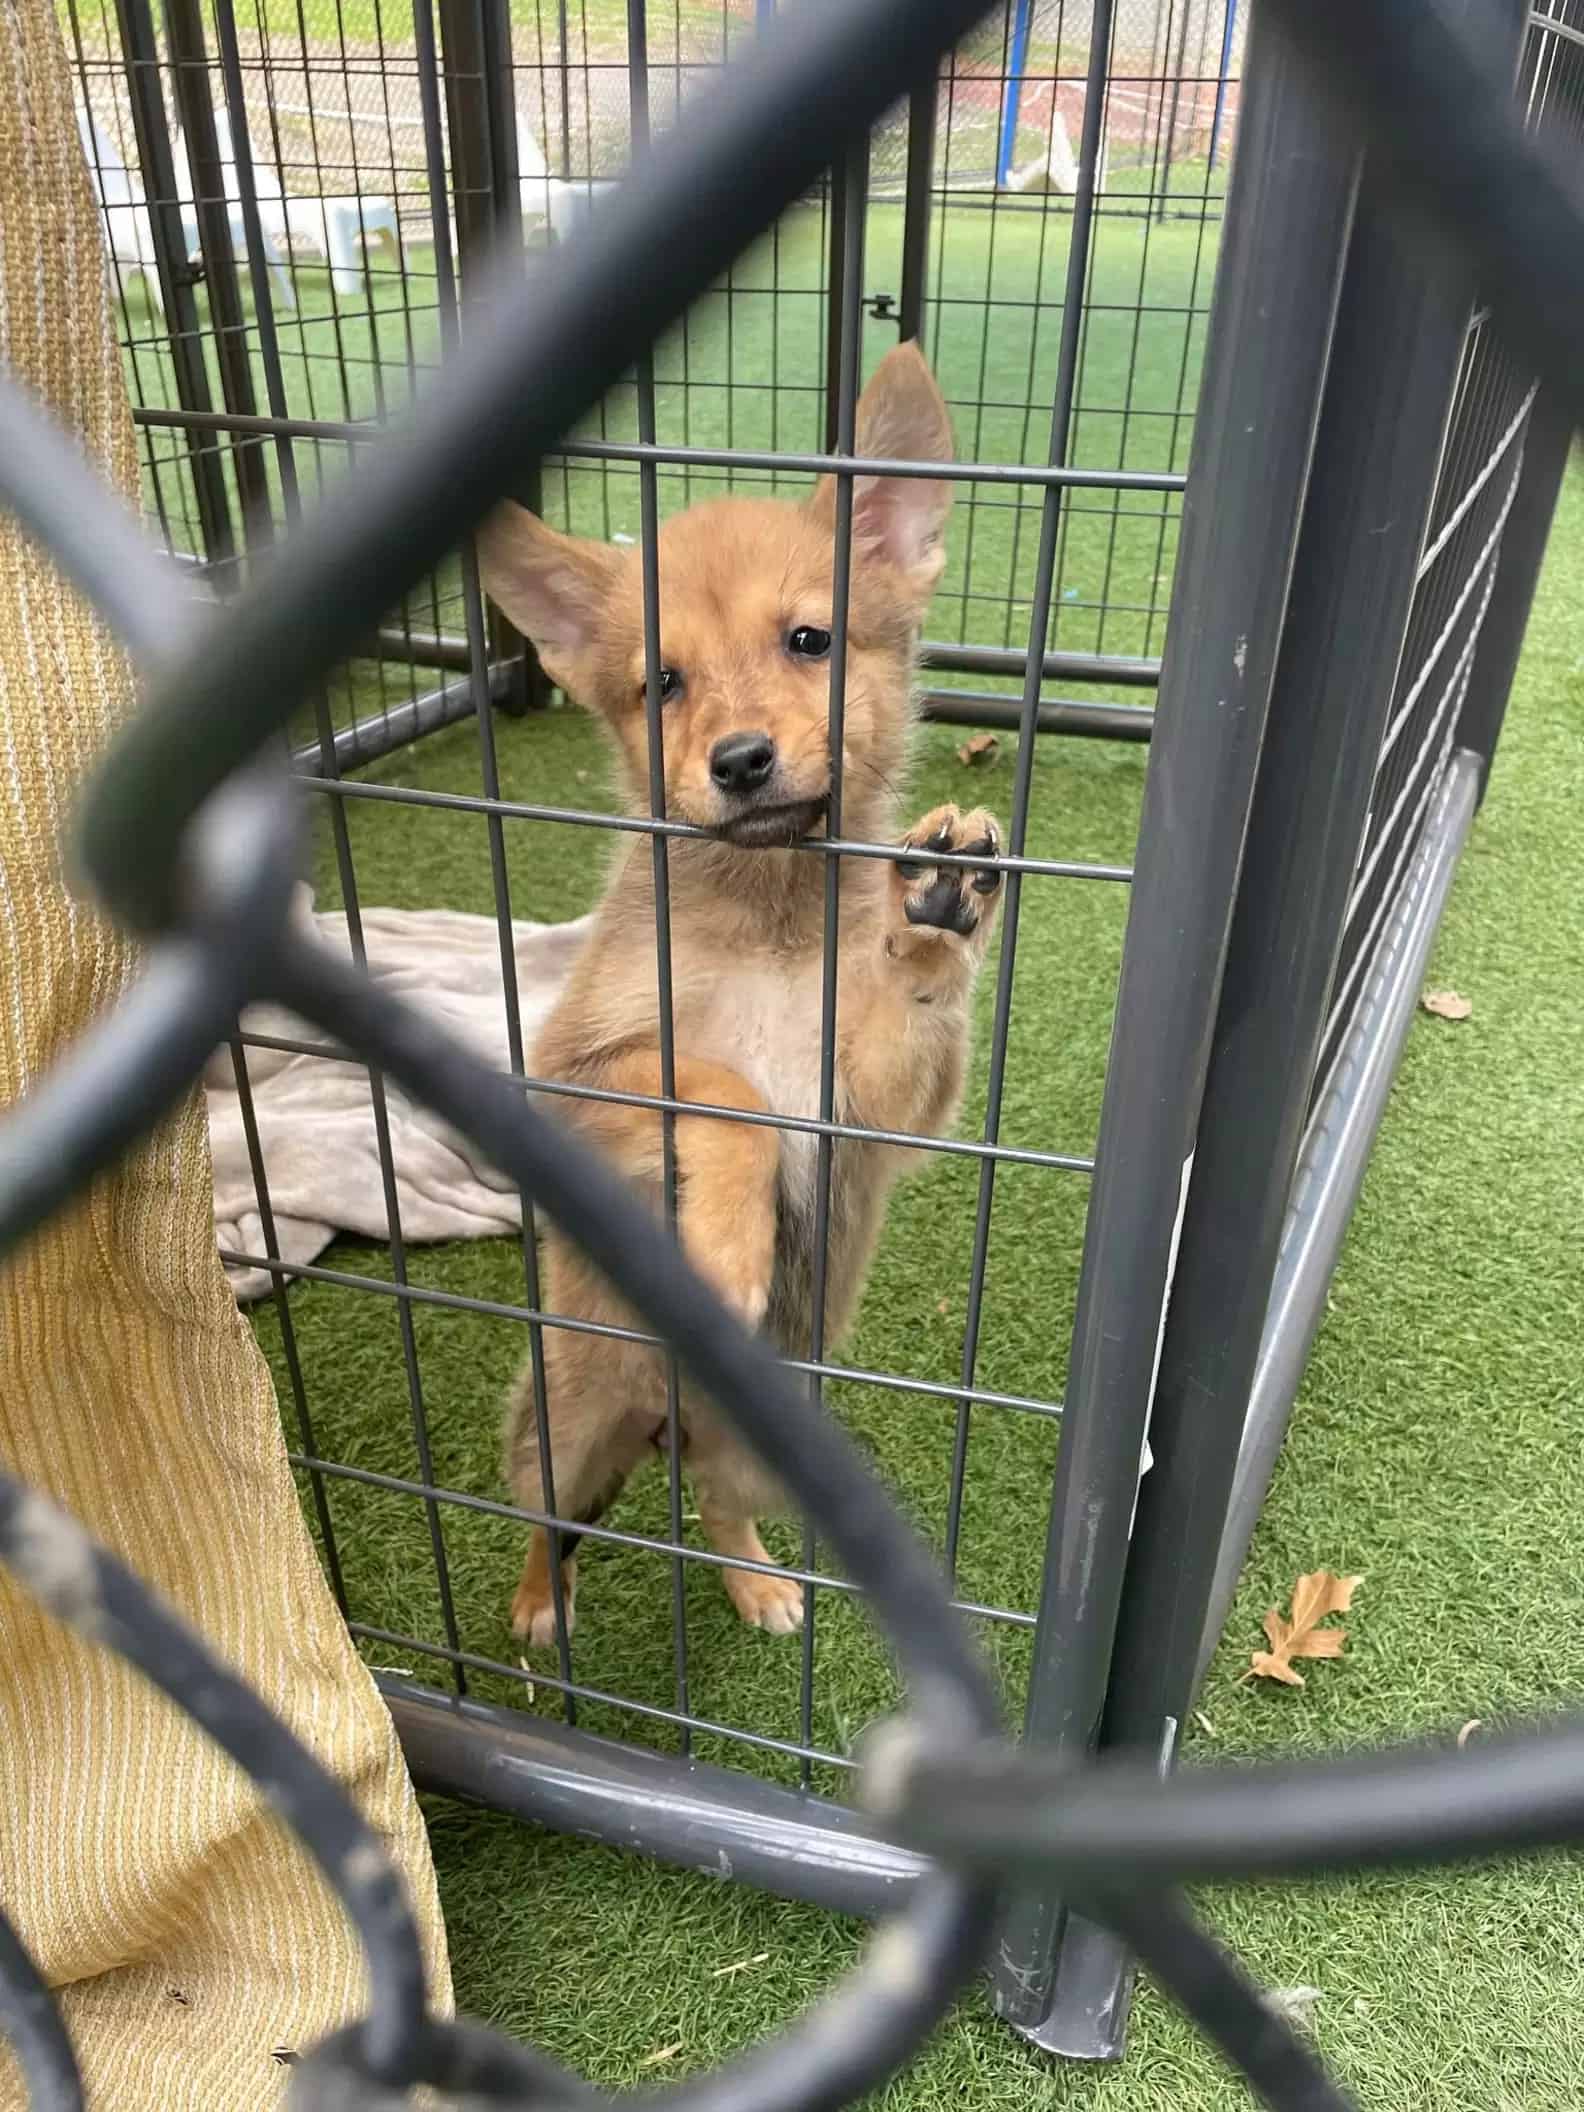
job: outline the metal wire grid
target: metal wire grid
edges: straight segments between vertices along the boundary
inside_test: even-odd
[[[1528,374],[1496,338],[1489,311],[1480,308],[1470,320],[1421,557],[1410,619],[1378,762],[1368,819],[1348,909],[1312,1102],[1320,1105],[1355,1017],[1371,955],[1410,863],[1451,749],[1496,571],[1501,539],[1518,487],[1527,424],[1536,393]],[[1530,10],[1517,88],[1527,122],[1584,138],[1584,9],[1577,0],[1557,0],[1554,8]]]
[[[295,1425],[296,1456],[307,1481],[327,1567],[353,1630],[379,1659],[401,1650],[448,1668],[459,1692],[479,1672],[490,1676],[489,1690],[522,1699],[535,1688],[560,1697],[567,1719],[575,1720],[579,1701],[621,1706],[623,1723],[669,1724],[685,1747],[695,1730],[731,1737],[738,1754],[771,1753],[794,1759],[805,1782],[815,1764],[844,1771],[851,1763],[845,1744],[857,1725],[843,1725],[836,1743],[815,1737],[815,1591],[842,1594],[848,1586],[820,1570],[812,1546],[793,1570],[808,1584],[809,1610],[796,1701],[778,1735],[759,1723],[726,1724],[689,1706],[688,1647],[681,1579],[688,1565],[721,1566],[721,1557],[686,1545],[679,1487],[673,1472],[666,1529],[649,1533],[624,1532],[607,1524],[584,1529],[587,1539],[643,1549],[669,1563],[675,1596],[669,1691],[614,1693],[574,1666],[569,1638],[560,1634],[554,1671],[536,1664],[531,1672],[490,1646],[497,1623],[459,1606],[446,1533],[461,1515],[526,1517],[496,1500],[492,1489],[469,1486],[438,1470],[418,1320],[428,1310],[511,1320],[527,1330],[538,1363],[539,1326],[568,1324],[563,1317],[542,1313],[530,1219],[523,1243],[522,1296],[494,1300],[460,1297],[428,1282],[403,1238],[382,1084],[374,1079],[375,1109],[391,1232],[389,1278],[335,1266],[293,1267],[280,1260],[265,1170],[255,1142],[254,1163],[265,1252],[256,1255],[227,1252],[227,1261],[265,1268],[274,1279],[274,1322]],[[412,662],[405,695],[391,696],[385,686],[392,661],[370,662],[380,686],[371,699],[364,666],[329,683],[299,730],[294,757],[323,793],[337,880],[355,950],[361,948],[360,892],[350,817],[360,803],[370,825],[381,804],[395,803],[441,816],[469,815],[482,822],[506,980],[509,1045],[518,1071],[526,1065],[510,937],[512,910],[505,832],[511,825],[538,822],[578,827],[631,829],[645,824],[591,810],[579,813],[503,798],[492,716],[480,700],[504,693],[510,676],[491,651],[490,624],[479,599],[470,559],[464,555],[441,583],[432,583],[426,609],[406,603],[383,632],[384,649]],[[266,541],[274,514],[290,519],[373,432],[374,420],[363,421],[351,378],[337,368],[338,393],[327,405],[322,395],[311,399],[318,416],[294,417],[294,356],[311,372],[312,324],[304,318],[314,290],[314,275],[294,260],[287,267],[297,306],[284,306],[279,281],[270,273],[259,228],[243,224],[235,249],[250,278],[254,314],[237,320],[236,332],[248,345],[255,409],[240,408],[237,377],[221,368],[215,393],[226,406],[206,412],[157,403],[140,406],[144,432],[173,448],[187,441],[209,457],[243,457],[264,470],[268,510],[243,517],[258,543]],[[859,1385],[954,1407],[955,1429],[940,1529],[954,1562],[962,1536],[971,1410],[1012,1412],[1048,1428],[1059,1412],[1050,1391],[985,1384],[980,1376],[981,1311],[989,1262],[993,1177],[1001,1165],[1049,1180],[1088,1172],[1086,1152],[1002,1141],[1000,1107],[1007,1062],[1017,905],[1011,901],[1002,956],[1002,1001],[997,1009],[990,1061],[990,1094],[986,1125],[979,1140],[924,1140],[944,1161],[979,1168],[977,1201],[963,1188],[958,1207],[970,1212],[975,1227],[960,1371],[927,1373],[874,1369],[838,1360],[816,1339],[798,1365],[816,1385],[826,1381],[845,1391]],[[334,1457],[336,1446],[322,1444],[313,1408],[311,1378],[298,1351],[286,1289],[292,1280],[309,1280],[393,1303],[398,1364],[390,1379],[404,1405],[411,1447],[409,1471],[393,1474]],[[1085,333],[1096,327],[1081,297],[1093,284],[1095,246],[1103,237],[1103,200],[1087,198],[1060,222],[1067,254],[1048,241],[1058,218],[1048,199],[1039,210],[1041,254],[1048,279],[1064,260],[1066,284],[1062,299],[1048,304],[1062,320],[1052,468],[997,465],[995,490],[1015,492],[1023,515],[1043,526],[1043,549],[1028,548],[1029,592],[1045,604],[1034,633],[1050,636],[1065,538],[1074,504],[1103,494],[1114,479],[1105,467],[1069,473],[1082,411],[1078,401]],[[431,1614],[423,1633],[381,1614],[381,1598],[349,1587],[334,1527],[336,1501],[351,1501],[353,1489],[398,1501],[412,1518],[422,1512],[422,1539],[432,1573]],[[656,443],[657,408],[667,386],[664,348],[652,368],[640,367],[624,391],[633,439],[612,440],[611,400],[601,409],[599,438],[586,442],[601,495],[600,525],[621,533],[611,501],[613,460],[643,501],[638,526],[650,551],[664,481],[680,482],[683,497],[702,469],[690,463],[667,469],[667,447]],[[461,324],[444,183],[447,95],[454,92],[428,20],[420,15],[416,59],[405,82],[422,107],[427,127],[423,171],[429,217],[433,337],[437,343]],[[280,123],[278,66],[301,66],[301,38],[282,62],[266,19],[258,23],[260,55],[251,76],[240,64],[241,43],[232,10],[221,4],[211,15],[208,34],[216,54],[203,84],[220,110],[229,112],[240,164],[265,135],[248,98],[261,80],[270,124]],[[398,739],[476,713],[479,732],[477,791],[439,793],[415,785],[364,782],[345,774]],[[838,298],[831,305],[842,321],[837,345],[843,362],[835,438],[851,438],[867,238],[875,228],[874,212],[866,210],[867,172],[860,160],[844,168],[835,195],[847,233]],[[1033,860],[1022,857],[1033,743],[1023,749],[1009,861],[1014,895],[1025,870],[1046,882],[1065,879],[1127,880],[1126,866],[1081,860]],[[644,62],[645,10],[632,9],[620,74],[631,98],[628,125],[636,137],[645,123],[644,92],[654,73]],[[749,475],[772,478],[783,465],[802,482],[810,468],[830,465],[818,452],[783,461],[769,455],[744,467],[729,448],[716,450],[729,483]],[[409,272],[422,229],[410,196],[414,172],[391,159],[376,176],[403,196],[402,244]],[[276,163],[282,177],[311,172],[319,197],[346,174],[367,183],[364,163],[286,160]],[[819,1113],[781,1126],[812,1130],[821,1137],[822,1180],[828,1183],[830,1150],[844,1128],[834,1120],[828,1082]],[[1032,1607],[979,1598],[962,1600],[983,1618],[1015,1632],[1033,1627]],[[1121,480],[1138,497],[1155,505],[1182,481],[1180,471],[1129,470]],[[405,364],[398,372],[407,387],[417,378],[415,310],[403,284],[395,311],[402,320]],[[433,659],[443,647],[455,677],[436,688],[420,689],[414,669],[420,657]],[[370,325],[372,302],[350,317],[333,283],[322,323],[343,334],[353,320]],[[243,1035],[233,1051],[245,1114],[251,1120],[246,1050],[256,1038]],[[1108,52],[1104,42],[1088,56],[1098,123]],[[650,824],[662,894],[665,846],[674,826]],[[250,186],[228,171],[227,204],[241,205]],[[1179,396],[1190,385],[1186,337],[1176,370]],[[146,355],[149,345],[134,331],[128,339],[129,362]],[[828,199],[819,206],[822,239],[835,219]],[[884,846],[845,845],[851,855],[884,855]],[[307,82],[310,102],[319,76],[311,69],[290,76]],[[215,327],[203,348],[213,360],[222,340]],[[225,562],[204,575],[225,591]],[[572,449],[563,457],[562,490],[570,488]],[[975,527],[972,504],[962,510],[970,540]],[[1146,261],[1153,228],[1146,220],[1141,251]],[[663,976],[667,944],[663,930],[657,941]],[[1208,253],[1200,230],[1195,265]],[[1128,322],[1136,339],[1141,320],[1130,312]],[[684,434],[688,429],[685,385],[682,392]],[[666,1035],[665,1065],[669,1074],[673,1060]],[[1108,532],[1116,539],[1116,513],[1111,511]],[[230,568],[241,574],[244,552]],[[1149,531],[1160,540],[1158,516]],[[1024,659],[1026,636],[1014,656]],[[945,255],[945,227],[937,238]],[[391,409],[394,391],[379,408]]]

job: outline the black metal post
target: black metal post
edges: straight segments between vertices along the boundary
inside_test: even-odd
[[[1245,848],[1149,1429],[1154,1462],[1140,1489],[1100,1744],[1169,1756],[1193,1702],[1211,1598],[1348,903],[1403,646],[1470,306],[1468,280],[1425,261],[1367,186],[1356,220]],[[1114,2005],[1120,2008],[1130,1968],[1125,1949],[1113,1941]]]
[[[1244,838],[1277,657],[1356,188],[1357,152],[1341,118],[1318,102],[1274,21],[1262,14],[1254,23],[1240,153],[1231,188],[1190,470],[1096,1158],[1026,1720],[1027,1736],[1077,1760],[1099,1733],[1155,1377],[1160,1324],[1169,1294]],[[1114,1940],[1045,1892],[1016,1899],[1002,1935],[994,1994],[1001,2013],[1044,2048],[1094,2059],[1118,2055],[1125,2021],[1113,1965]]]
[[[517,124],[509,10],[504,0],[436,0],[442,43],[462,309],[483,292],[492,257],[522,251],[521,199],[516,137]],[[548,701],[549,686],[530,645],[492,603],[488,612],[489,659],[517,669],[500,706],[513,717]],[[541,476],[536,463],[522,479],[517,495],[536,512],[541,504]]]
[[[931,212],[939,88],[939,76],[934,70],[915,88],[909,100],[908,133],[899,310],[899,335],[903,341],[920,339],[927,291],[928,242]]]
[[[200,0],[165,0],[165,19],[176,104],[186,144],[201,254],[223,397],[228,410],[241,416],[255,416],[257,408],[248,338],[248,323],[232,236],[226,172],[220,152]],[[232,452],[247,541],[261,546],[273,540],[270,493],[263,453],[265,443],[236,439]]]
[[[824,448],[829,453],[840,448],[843,320],[842,288],[850,215],[866,218],[868,197],[868,156],[852,157],[852,162],[833,169],[829,183]]]
[[[200,318],[193,288],[198,273],[188,260],[160,73],[160,57],[148,0],[116,0],[134,128],[168,330],[168,340],[178,400],[184,411],[208,415],[213,407],[202,347]],[[191,429],[186,434],[204,553],[211,567],[232,567],[236,546],[223,467],[211,436]]]
[[[1041,698],[1037,707],[1036,728],[1038,732],[1130,741],[1150,741],[1155,713],[1151,706],[1117,704],[1090,700]],[[986,692],[930,689],[919,695],[919,716],[926,721],[987,728],[1014,733],[1021,731],[1024,710],[1018,699]]]
[[[1456,736],[1457,746],[1471,750],[1481,758],[1480,799],[1484,798],[1572,440],[1571,422],[1548,392],[1541,390],[1532,409],[1524,437],[1522,469],[1498,552],[1494,583],[1476,649]]]
[[[1099,654],[1081,651],[1046,650],[1040,666],[1041,679],[1094,682],[1109,685],[1150,688],[1158,685],[1161,669],[1160,659]],[[921,667],[946,672],[1009,676],[1019,680],[1027,680],[1028,655],[1026,649],[1013,647],[975,646],[925,640],[920,647],[918,656]]]

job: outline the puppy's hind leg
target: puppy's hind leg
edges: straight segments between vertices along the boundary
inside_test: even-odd
[[[779,1635],[795,1633],[804,1623],[804,1587],[774,1564],[759,1535],[755,1512],[784,1508],[784,1498],[745,1448],[717,1422],[714,1412],[689,1403],[689,1466],[699,1503],[700,1521],[711,1546],[721,1554],[769,1566],[765,1569],[724,1568],[720,1574],[728,1596],[745,1624]]]
[[[545,1475],[530,1371],[525,1368],[516,1382],[509,1406],[506,1439],[506,1478],[515,1500],[527,1510],[549,1510],[547,1482],[553,1489],[556,1516],[586,1525],[597,1522],[648,1449],[644,1420],[633,1414],[634,1390],[621,1345],[579,1336],[546,1333],[546,1416],[550,1441],[550,1475]],[[550,1531],[536,1525],[511,1611],[512,1633],[535,1648],[553,1644],[556,1632]],[[573,1627],[579,1533],[565,1528],[559,1532],[563,1600],[568,1631]]]

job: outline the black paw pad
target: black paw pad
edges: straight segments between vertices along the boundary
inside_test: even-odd
[[[963,937],[970,935],[978,925],[978,914],[965,897],[962,872],[958,868],[938,872],[937,877],[921,895],[905,897],[904,910],[908,921],[915,926],[926,926],[954,932]]]

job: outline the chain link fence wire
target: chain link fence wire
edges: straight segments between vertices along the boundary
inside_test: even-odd
[[[255,761],[327,668],[473,525],[519,463],[543,453],[611,376],[968,23],[962,0],[808,1],[747,56],[729,85],[531,288],[506,276],[487,324],[465,341],[403,440],[381,444],[280,547],[220,625],[171,590],[169,574],[14,389],[0,395],[0,492],[144,663],[150,698],[87,790],[79,858],[109,907],[149,939],[148,968],[133,995],[0,1125],[0,1251],[20,1238],[130,1142],[194,1076],[247,997],[270,995],[429,1103],[552,1214],[724,1407],[830,1543],[899,1655],[908,1713],[875,1742],[870,1801],[899,1837],[938,1858],[941,1870],[877,1939],[858,1975],[784,2039],[655,2099],[726,2112],[835,2107],[867,2088],[909,2053],[980,1959],[999,1882],[1036,1866],[1126,1941],[1277,2112],[1339,2112],[1349,2100],[1175,1899],[1176,1885],[1540,1847],[1584,1835],[1584,1726],[1558,1723],[1474,1749],[1356,1756],[1314,1767],[1187,1771],[1165,1784],[1139,1764],[1068,1768],[995,1741],[995,1704],[936,1568],[842,1433],[725,1313],[609,1174],[527,1104],[519,1084],[476,1063],[420,1017],[289,931],[287,909],[298,856],[297,813],[281,772]],[[361,1931],[371,1964],[370,2015],[304,2060],[291,2086],[298,2106],[374,2107],[425,2083],[474,2104],[587,2103],[588,2090],[526,2049],[425,2013],[416,1937],[389,1865],[350,1805],[260,1704],[67,1516],[0,1476],[0,1556],[58,1617],[136,1664],[237,1759],[319,1862]],[[1364,112],[1389,179],[1477,266],[1498,330],[1543,377],[1574,425],[1584,419],[1584,215],[1543,147],[1521,137],[1507,95],[1440,6],[1342,6],[1319,23],[1296,0],[1265,0],[1271,28]],[[80,2104],[69,2048],[14,1932],[0,1923],[0,2004],[37,2108]],[[256,222],[259,201],[241,161],[243,208]],[[807,124],[776,125],[789,98]]]

